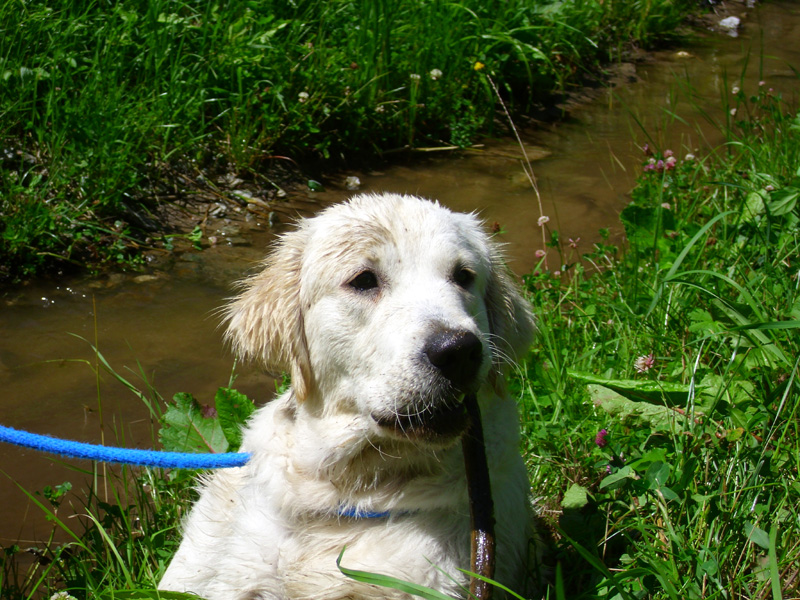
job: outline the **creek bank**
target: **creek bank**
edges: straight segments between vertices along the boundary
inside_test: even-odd
[[[520,160],[521,154],[515,144],[495,139],[485,139],[482,144],[467,149],[443,148],[407,149],[377,157],[364,170],[352,169],[319,170],[319,165],[306,169],[286,157],[276,157],[261,175],[228,173],[213,175],[177,176],[185,187],[172,186],[173,194],[169,197],[160,196],[155,219],[161,228],[132,243],[132,251],[141,252],[143,263],[139,269],[122,274],[113,270],[103,271],[93,285],[113,288],[125,281],[142,282],[151,277],[184,277],[219,284],[240,277],[241,269],[231,265],[243,260],[254,263],[259,260],[272,237],[300,216],[308,216],[328,205],[338,202],[359,191],[370,191],[370,186],[360,185],[398,164],[410,169],[450,156],[465,156],[475,152],[508,154],[514,160]],[[631,44],[620,62],[609,65],[600,73],[591,74],[584,78],[580,88],[550,98],[550,102],[527,114],[514,117],[523,139],[530,139],[537,129],[569,120],[570,116],[612,89],[638,83],[640,67],[666,58],[677,63],[694,60],[694,55],[677,47],[668,50],[646,51]],[[731,16],[745,20],[752,2],[724,2],[714,5],[709,13],[691,16],[682,35],[687,40],[704,40],[731,33],[718,25]],[[525,149],[533,162],[549,157],[549,150],[536,146]],[[511,135],[508,124],[498,115],[496,129]],[[528,185],[521,169],[518,177],[522,185]]]
[[[507,155],[510,160],[520,161],[523,155],[512,138],[513,132],[499,113],[495,126],[506,138],[485,139],[473,148],[427,148],[407,149],[377,157],[365,168],[307,171],[290,159],[275,161],[277,169],[263,177],[260,186],[250,178],[227,174],[201,193],[193,193],[189,201],[168,208],[164,214],[170,250],[155,246],[144,253],[149,272],[174,272],[179,276],[210,278],[216,282],[226,281],[225,256],[252,254],[247,248],[257,247],[256,254],[249,259],[257,260],[272,237],[301,216],[308,216],[329,205],[342,201],[354,193],[382,190],[361,184],[382,175],[386,170],[399,165],[409,169],[435,161],[478,153]],[[621,60],[583,78],[580,87],[561,94],[553,94],[548,103],[527,114],[513,117],[522,139],[533,139],[536,131],[544,127],[569,120],[571,116],[613,89],[638,83],[640,67],[667,60],[676,64],[697,58],[679,46],[649,52],[630,44]],[[736,35],[735,31],[720,26],[720,22],[733,17],[743,21],[754,6],[753,0],[742,2],[721,2],[714,4],[708,13],[690,16],[682,37],[688,41],[708,40],[720,35]],[[548,158],[551,151],[540,146],[526,144],[525,153],[533,163]],[[516,177],[523,188],[530,185],[521,168]],[[193,230],[197,235],[195,241],[191,240]]]
[[[239,236],[219,233],[216,221],[228,219],[234,223],[249,212],[265,213],[266,217],[256,214],[259,219],[274,223],[287,211],[291,217],[296,213],[295,208],[284,204],[286,198],[292,198],[295,190],[305,191],[305,183],[310,179],[320,179],[312,174],[319,168],[309,163],[299,166],[286,156],[260,157],[245,173],[228,172],[229,167],[214,164],[206,168],[187,157],[174,165],[151,165],[153,171],[147,180],[147,188],[133,194],[133,198],[120,203],[123,209],[121,215],[101,223],[107,234],[98,238],[76,237],[75,248],[81,248],[72,258],[80,256],[81,261],[70,266],[69,259],[58,264],[60,271],[83,269],[88,265],[103,269],[147,267],[137,263],[152,248],[157,255],[161,249],[202,247],[204,238],[209,245],[223,238],[229,240]],[[523,126],[537,121],[548,122],[564,116],[566,108],[580,93],[553,99],[545,106],[531,112],[528,119],[519,118]],[[404,157],[386,154],[392,164],[398,160],[414,160],[415,153],[410,152]],[[335,187],[336,174],[326,173],[324,182],[328,188]],[[506,124],[500,121],[495,129],[502,131],[507,129]],[[110,253],[108,248],[120,246],[119,252]],[[190,243],[182,245],[181,235]],[[577,77],[570,76],[570,81],[578,81]],[[377,163],[377,168],[383,168],[384,163]],[[108,261],[120,260],[116,265]]]

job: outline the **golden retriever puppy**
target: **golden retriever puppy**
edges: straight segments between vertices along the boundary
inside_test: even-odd
[[[409,195],[361,195],[325,210],[281,237],[261,272],[243,282],[241,294],[227,307],[227,334],[237,354],[262,361],[273,372],[290,372],[292,384],[288,391],[256,412],[246,427],[242,450],[253,454],[245,467],[217,471],[203,483],[200,497],[186,521],[183,540],[160,585],[162,589],[194,592],[210,600],[411,598],[407,594],[350,580],[338,570],[336,560],[345,547],[342,566],[384,574],[434,588],[454,597],[466,597],[467,576],[459,569],[470,569],[470,515],[460,438],[468,424],[463,403],[465,394],[476,393],[481,411],[496,517],[497,557],[496,579],[515,590],[523,588],[531,538],[527,474],[520,456],[517,407],[505,390],[503,370],[529,347],[535,326],[527,303],[517,291],[495,246],[474,215],[455,213],[435,203]]]

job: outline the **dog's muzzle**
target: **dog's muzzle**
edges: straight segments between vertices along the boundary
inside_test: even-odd
[[[451,437],[461,435],[468,425],[467,413],[463,404],[464,394],[474,392],[483,358],[483,345],[478,336],[469,331],[441,328],[431,335],[424,346],[421,359],[426,365],[432,380],[430,396],[419,400],[406,407],[406,411],[385,415],[373,415],[374,420],[382,427],[391,429],[407,437],[422,438]]]

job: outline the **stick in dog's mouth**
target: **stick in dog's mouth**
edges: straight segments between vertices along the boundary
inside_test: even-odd
[[[469,393],[457,402],[443,403],[435,410],[430,409],[413,414],[394,414],[390,416],[372,416],[380,426],[397,431],[405,436],[422,437],[457,436],[463,432],[462,444],[468,491],[471,527],[471,571],[488,579],[493,579],[495,566],[495,545],[493,503],[479,407],[475,393]],[[481,579],[470,577],[470,594],[479,600],[489,600],[493,587]]]
[[[493,579],[495,564],[495,545],[493,503],[488,467],[485,450],[480,412],[476,396],[469,393],[463,401],[469,421],[468,429],[462,439],[462,444],[467,481],[471,523],[471,571],[489,579]],[[484,581],[475,577],[470,577],[470,593],[479,600],[488,600],[494,587]]]

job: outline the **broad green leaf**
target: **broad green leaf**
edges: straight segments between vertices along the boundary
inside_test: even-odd
[[[608,388],[629,399],[639,401],[661,404],[665,402],[672,406],[684,406],[687,401],[690,385],[656,381],[619,380],[599,377],[591,374],[578,372],[570,370],[569,375],[574,378],[589,384],[595,384]]]
[[[657,488],[660,493],[661,493],[665,500],[670,501],[674,501],[679,500],[680,497],[670,488],[665,486]]]
[[[691,497],[693,501],[702,506],[704,506],[708,502],[714,499],[715,497],[714,495],[693,494]]]
[[[754,543],[764,549],[768,550],[770,545],[768,533],[750,522],[745,522],[744,527],[744,531],[749,541]]]
[[[565,494],[561,503],[562,509],[579,509],[584,507],[588,502],[588,496],[586,488],[577,484],[572,484]]]
[[[699,566],[700,571],[707,575],[712,576],[716,575],[719,569],[718,563],[714,558],[707,560],[701,564]]]
[[[742,403],[749,403],[755,401],[758,397],[756,386],[750,381],[726,378],[720,375],[708,373],[703,378],[698,388],[698,395],[695,401],[695,405],[704,411],[710,410],[718,401],[723,400],[733,406]]]
[[[774,191],[771,195],[771,201],[768,205],[769,212],[773,216],[779,216],[787,214],[793,211],[800,197],[800,190],[793,187],[789,187]]]
[[[685,416],[666,406],[630,400],[606,386],[589,384],[587,388],[594,403],[602,408],[610,415],[619,419],[625,425],[631,427],[647,426],[654,431],[672,431],[684,429],[688,423]]]
[[[621,487],[628,479],[639,479],[635,472],[628,466],[624,466],[615,473],[610,474],[602,480],[599,486],[600,490],[607,489],[615,489]]]
[[[651,487],[656,489],[659,488],[665,484],[669,476],[671,468],[669,464],[659,461],[651,464],[646,472],[645,479],[650,483]]]
[[[743,213],[746,220],[751,220],[758,216],[763,215],[765,211],[765,205],[763,196],[757,192],[752,192],[747,195],[745,203],[743,207]]]
[[[726,441],[731,442],[736,442],[742,437],[744,433],[744,429],[741,427],[737,427],[727,431],[725,437]]]
[[[212,409],[204,408],[188,393],[179,393],[174,396],[174,404],[170,405],[162,418],[163,426],[159,432],[159,439],[166,450],[184,452],[207,453],[219,453],[226,452],[229,446],[218,420]]]
[[[229,451],[237,451],[241,445],[242,437],[242,426],[252,414],[255,409],[253,402],[244,394],[230,388],[219,388],[215,396],[215,404],[221,428],[229,446]]]
[[[689,312],[690,325],[688,327],[689,331],[698,333],[715,334],[725,331],[725,325],[714,319],[713,315],[707,310],[696,308]]]

